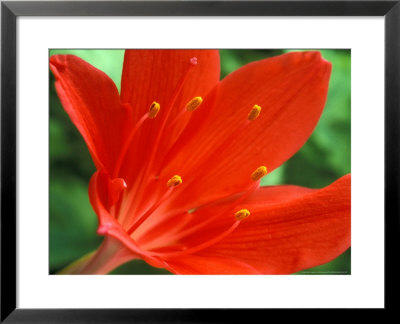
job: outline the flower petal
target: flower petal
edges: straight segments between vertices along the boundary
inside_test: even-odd
[[[56,79],[55,87],[62,104],[69,116],[84,138],[94,161],[98,168],[104,167],[111,172],[121,145],[124,134],[123,129],[124,111],[120,106],[118,90],[112,80],[104,73],[83,60],[73,55],[55,55],[50,57],[50,67]]]
[[[291,53],[249,64],[227,76],[221,83],[216,95],[215,103],[210,104],[206,98],[201,111],[192,118],[176,147],[176,153],[164,171],[165,176],[172,173],[180,174],[184,180],[174,205],[178,208],[194,208],[206,202],[243,190],[251,184],[250,175],[259,165],[264,165],[271,171],[288,159],[303,145],[311,134],[321,114],[326,100],[331,69],[331,64],[323,59],[319,52],[302,52],[300,53]],[[260,117],[244,126],[249,112],[255,104],[262,107]]]
[[[139,168],[143,165],[148,165],[167,149],[175,140],[181,130],[186,124],[191,114],[184,114],[171,130],[168,126],[185,108],[186,104],[192,99],[197,96],[205,97],[212,88],[218,83],[220,74],[219,53],[215,50],[126,50],[125,54],[121,86],[121,102],[130,108],[132,125],[136,124],[149,110],[150,105],[155,101],[160,104],[161,109],[156,118],[145,122],[138,132],[132,142],[131,148],[128,154],[131,158],[122,170],[125,179],[135,179]]]
[[[189,255],[169,263],[166,261],[166,269],[176,274],[187,274],[191,275],[200,274],[214,275],[217,274],[226,275],[245,274],[261,274],[259,271],[247,264],[233,258],[229,257],[217,256]],[[230,267],[226,267],[228,263]]]
[[[157,101],[163,109],[171,98],[177,85],[187,71],[189,74],[179,94],[179,98],[175,102],[178,109],[184,108],[187,102],[198,94],[200,96],[205,96],[214,86],[219,80],[220,69],[219,64],[219,56],[218,51],[212,50],[126,50],[125,54],[121,88],[121,102],[132,104],[133,112],[137,121],[147,111],[153,101]],[[193,65],[193,69],[188,71],[192,67],[191,58],[197,57],[197,63]]]
[[[246,264],[264,274],[285,274],[292,273],[328,262],[340,255],[350,246],[351,180],[351,176],[347,175],[341,178],[326,188],[320,189],[310,189],[293,186],[284,187],[262,187],[250,198],[235,208],[247,208],[252,214],[242,222],[235,231],[219,242],[195,254],[199,264],[207,264],[207,259],[211,258],[211,264],[215,263],[219,256],[223,256],[217,266],[218,271],[225,266],[227,270],[231,265],[228,259],[232,258],[239,262]],[[203,240],[219,231],[223,231],[233,214],[223,215],[212,224],[179,241],[180,245],[192,246],[199,243],[199,236]],[[166,261],[175,272],[186,272],[191,265],[184,264],[193,259],[193,255],[190,259],[185,257]],[[206,219],[220,210],[226,210],[226,206],[216,206],[193,213],[197,219]]]

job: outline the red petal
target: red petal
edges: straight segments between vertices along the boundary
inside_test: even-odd
[[[176,274],[207,274],[211,275],[216,274],[228,275],[241,274],[262,274],[249,265],[230,257],[212,256],[193,255],[189,255],[178,260],[174,260],[172,263],[167,263],[166,269]],[[229,263],[229,267],[225,266]]]
[[[205,97],[219,80],[220,71],[218,51],[212,50],[126,50],[125,54],[121,87],[121,102],[130,106],[132,117],[132,125],[138,122],[143,115],[147,113],[153,101],[159,102],[161,108],[159,113],[155,119],[146,121],[132,142],[129,161],[122,170],[125,179],[135,179],[139,167],[144,164],[148,165],[153,149],[158,156],[165,149],[174,142],[177,135],[187,122],[191,114],[185,114],[180,122],[171,130],[161,126],[172,122],[190,100],[197,96]],[[175,101],[173,98],[177,88],[188,71],[187,77],[178,92]],[[197,57],[197,64],[193,65],[190,61],[192,57]],[[172,106],[168,114],[168,106]],[[160,139],[156,144],[158,135]],[[155,156],[152,160],[156,160]]]
[[[217,272],[224,268],[229,269],[231,265],[228,259],[232,258],[241,263],[246,264],[264,274],[285,274],[292,273],[328,262],[340,255],[350,246],[351,180],[351,175],[343,177],[324,189],[316,190],[292,186],[286,187],[262,187],[256,193],[240,206],[230,206],[234,208],[246,208],[252,212],[250,216],[243,221],[233,233],[214,245],[196,253],[198,263],[211,272],[214,265]],[[221,217],[211,225],[185,239],[181,239],[179,243],[190,247],[209,238],[210,234],[224,229],[229,221],[229,217],[234,218],[232,214]],[[186,273],[192,265],[187,263],[194,259],[185,257],[166,261],[174,271]],[[206,219],[221,210],[226,210],[226,205],[197,211],[193,216],[197,219]],[[223,257],[216,266],[219,255]],[[249,273],[243,270],[243,274]]]
[[[55,55],[50,58],[50,67],[54,74],[56,79],[55,85],[59,97],[64,108],[84,138],[95,163],[98,168],[104,167],[110,172],[112,169],[122,141],[123,135],[123,128],[124,112],[120,105],[118,90],[112,80],[104,73],[76,56],[70,55]]]
[[[180,174],[185,182],[177,191],[175,204],[176,208],[193,208],[209,201],[243,190],[251,183],[250,174],[261,165],[265,165],[270,172],[293,155],[306,141],[311,134],[321,114],[326,100],[331,69],[331,64],[323,59],[319,52],[303,52],[299,53],[291,53],[249,64],[227,76],[221,83],[215,104],[209,104],[207,98],[203,104],[202,110],[195,114],[182,136],[181,145],[177,144],[175,157],[164,170],[164,174]],[[260,116],[245,128],[238,129],[246,120],[249,112],[255,104],[260,105],[262,109]],[[197,125],[203,125],[199,130]],[[226,139],[232,139],[228,144]]]

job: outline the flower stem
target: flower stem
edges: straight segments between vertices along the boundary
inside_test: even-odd
[[[98,249],[82,257],[57,273],[60,274],[106,274],[126,262],[136,258],[134,254],[127,249],[114,239],[109,237],[106,237]]]

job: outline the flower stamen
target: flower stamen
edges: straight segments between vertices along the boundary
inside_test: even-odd
[[[252,173],[251,178],[253,181],[257,181],[262,179],[267,173],[267,168],[264,166],[260,166]]]
[[[182,182],[182,178],[178,175],[174,175],[174,176],[170,178],[167,182],[167,187],[175,187],[181,184]]]
[[[242,209],[238,211],[235,214],[235,218],[240,221],[246,218],[250,215],[250,211],[246,209]]]
[[[151,104],[148,114],[148,118],[153,119],[155,118],[160,110],[160,104],[155,101]]]
[[[258,118],[260,114],[261,110],[261,107],[258,105],[254,105],[252,109],[249,113],[248,116],[248,120],[252,121]]]
[[[191,112],[197,109],[201,104],[203,100],[202,97],[198,96],[196,97],[195,97],[188,102],[185,107],[187,111],[189,111]]]

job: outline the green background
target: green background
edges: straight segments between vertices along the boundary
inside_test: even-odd
[[[54,77],[50,72],[50,135],[50,228],[49,261],[50,273],[55,273],[73,261],[98,247],[103,239],[96,234],[97,218],[89,202],[87,190],[89,180],[95,169],[85,144],[82,138],[61,106],[54,88]],[[327,103],[319,123],[307,143],[290,160],[263,179],[262,185],[293,184],[318,188],[328,185],[340,177],[350,172],[351,158],[350,138],[351,96],[351,84],[350,77],[351,55],[349,50],[320,50],[324,58],[332,63],[332,72]],[[109,75],[119,88],[122,69],[124,50],[51,50],[49,54],[75,54]],[[221,50],[221,78],[245,64],[257,60],[285,53],[289,50]],[[299,272],[298,274],[325,274],[329,273],[342,274],[350,274],[350,249],[331,262],[317,267]],[[167,270],[152,268],[142,261],[136,259],[111,272],[117,274],[168,274]]]

